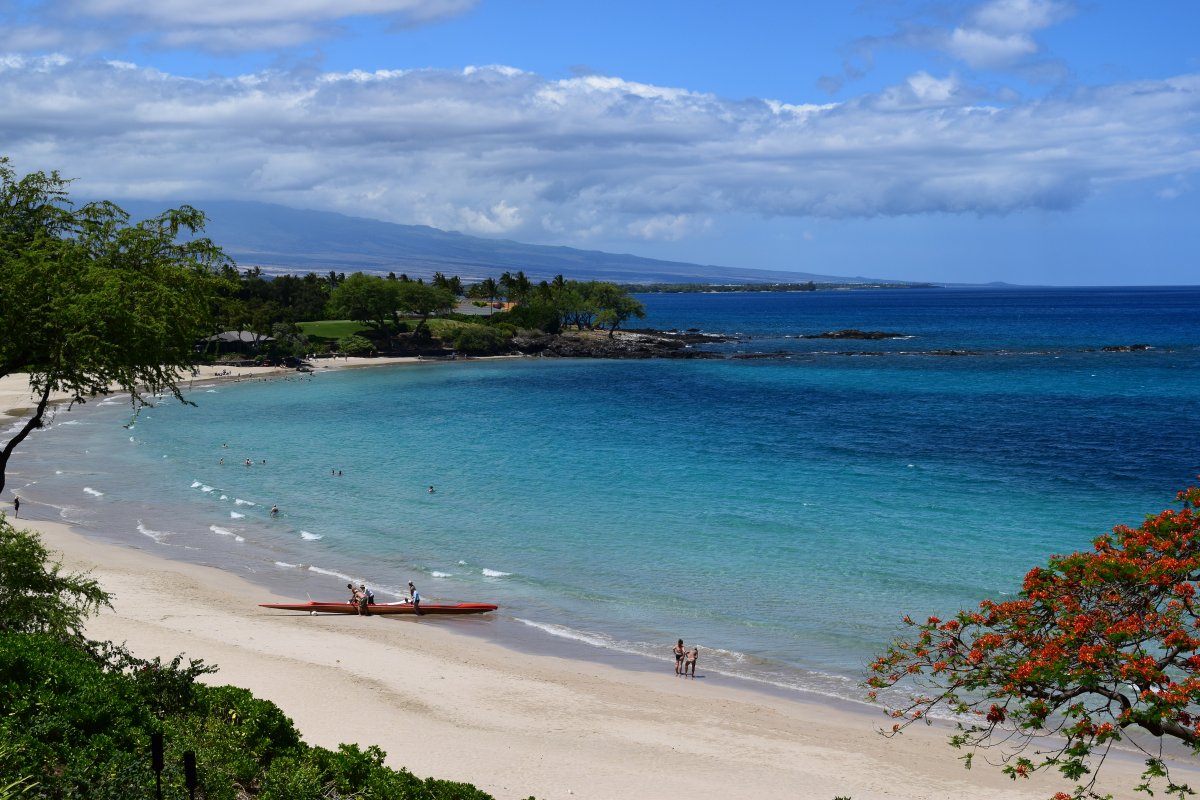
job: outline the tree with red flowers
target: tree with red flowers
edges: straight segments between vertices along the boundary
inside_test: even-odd
[[[996,756],[987,759],[1015,779],[1042,769],[1056,769],[1078,784],[1073,795],[1059,792],[1054,800],[1093,797],[1098,772],[1113,745],[1121,741],[1143,752],[1147,763],[1138,790],[1150,793],[1155,779],[1165,781],[1166,794],[1182,798],[1195,793],[1187,786],[1173,782],[1163,758],[1164,746],[1172,741],[1200,754],[1200,619],[1196,591],[1200,576],[1200,487],[1191,487],[1176,495],[1183,508],[1147,517],[1138,529],[1121,526],[1095,540],[1093,551],[1051,556],[1046,566],[1029,570],[1017,599],[1005,602],[983,601],[976,610],[963,610],[947,621],[931,616],[923,623],[904,617],[914,634],[897,640],[870,665],[869,698],[885,704],[896,722],[886,734],[892,735],[940,710],[957,720],[951,746],[969,751],[963,758],[968,768],[977,751]]]

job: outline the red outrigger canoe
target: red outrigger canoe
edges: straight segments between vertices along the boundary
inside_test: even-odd
[[[316,613],[345,614],[357,614],[359,607],[347,601],[337,602],[311,601],[307,603],[281,604],[258,604],[262,607],[272,609]],[[455,615],[484,613],[496,610],[498,606],[493,604],[465,603],[451,605],[423,604],[419,607],[422,615]],[[409,603],[394,603],[380,604],[368,604],[367,609],[371,615],[389,615],[404,614],[411,615],[416,613],[414,606]]]

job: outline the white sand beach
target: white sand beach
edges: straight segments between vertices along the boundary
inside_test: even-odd
[[[520,652],[455,631],[455,618],[316,616],[259,609],[258,603],[288,601],[229,573],[157,557],[153,541],[136,548],[106,544],[57,522],[21,520],[17,525],[36,529],[69,569],[88,571],[115,597],[113,610],[101,613],[89,626],[91,636],[125,643],[141,657],[187,655],[221,667],[208,681],[242,686],[278,704],[311,744],[333,747],[340,742],[380,745],[388,754],[388,763],[427,776],[470,782],[504,800],[534,795],[542,800],[687,797],[694,798],[913,798],[1012,800],[1046,798],[1072,786],[1050,774],[1017,784],[982,762],[968,772],[946,743],[947,730],[921,727],[889,740],[875,732],[887,721],[879,710],[759,693],[723,676],[705,674],[703,657],[695,680],[677,678],[665,659],[660,672],[627,671],[603,664]],[[1141,767],[1138,761],[1110,759],[1104,769],[1103,790],[1130,797]],[[11,378],[0,383],[0,406],[11,409],[30,405]]]

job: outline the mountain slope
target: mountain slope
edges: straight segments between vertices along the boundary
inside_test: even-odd
[[[535,282],[560,274],[575,280],[607,280],[625,283],[670,282],[729,283],[848,282],[890,283],[898,281],[694,264],[557,246],[531,245],[510,240],[482,238],[423,226],[397,224],[327,212],[294,209],[274,204],[237,201],[192,202],[209,216],[207,234],[244,268],[259,266],[267,273],[349,271],[406,273],[413,277],[428,277],[436,271],[459,276],[467,283],[508,271],[522,270]],[[118,201],[136,220],[151,216],[172,205],[168,202],[124,200]]]

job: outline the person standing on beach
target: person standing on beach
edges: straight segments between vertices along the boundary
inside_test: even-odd
[[[686,652],[683,640],[679,639],[676,646],[672,649],[675,657],[675,672],[677,676],[683,674],[683,663]]]
[[[420,609],[420,596],[413,582],[409,581],[408,585],[409,593],[415,614],[420,615],[423,613]]]
[[[686,675],[690,668],[690,674],[693,679],[695,676],[695,671],[698,658],[698,647],[693,647],[691,651],[689,651],[685,659],[684,666],[684,674]]]
[[[14,496],[13,501],[14,515],[15,519],[19,514],[20,500],[18,496]]]
[[[366,584],[361,584],[359,588],[359,612],[361,615],[370,616],[369,604],[373,603],[373,594],[367,590]]]
[[[352,583],[348,583],[347,586],[351,593],[351,597],[349,601],[356,609],[356,613],[361,614],[362,612],[362,599],[358,590]]]

